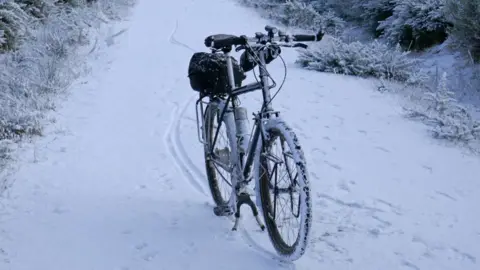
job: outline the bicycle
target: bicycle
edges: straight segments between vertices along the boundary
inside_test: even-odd
[[[276,83],[267,71],[267,65],[281,54],[281,47],[308,48],[305,44],[298,42],[320,41],[324,35],[321,31],[316,35],[288,35],[274,27],[267,25],[264,30],[268,33],[257,32],[254,37],[227,35],[222,34],[209,36],[204,40],[211,53],[197,52],[192,57],[189,67],[190,86],[201,94],[196,103],[197,133],[199,141],[203,144],[207,176],[212,197],[215,203],[214,212],[216,216],[228,216],[235,215],[235,222],[232,230],[237,230],[240,216],[240,209],[243,204],[249,205],[258,224],[263,232],[266,227],[271,241],[277,253],[284,259],[293,261],[299,259],[305,252],[311,227],[312,209],[309,180],[305,158],[296,134],[292,130],[280,117],[280,112],[274,110],[271,103],[276,94],[272,97],[269,90],[276,87]],[[288,244],[280,232],[283,227],[277,217],[277,206],[280,194],[290,197],[289,207],[295,219],[299,219],[298,231],[292,244]],[[254,122],[252,132],[248,132],[248,120],[246,108],[240,106],[239,96],[261,89],[264,97],[262,107],[253,117]],[[246,77],[244,73],[257,67],[261,79],[241,87],[241,83]],[[222,125],[225,129],[227,144],[222,148],[215,148]],[[286,166],[286,176],[292,179],[284,185],[280,185],[278,169]],[[272,148],[276,139],[280,139],[281,147],[281,157],[272,156]],[[219,186],[221,177],[229,186],[229,194],[222,196]],[[237,52],[243,51],[239,64],[230,54],[234,45]],[[256,204],[251,199],[252,192],[247,185],[254,179],[255,181]],[[259,217],[258,207],[262,210],[265,226]],[[230,182],[218,171],[225,170],[225,175],[230,178]],[[288,166],[287,157],[293,159],[293,165]],[[294,199],[294,193],[298,193],[298,199]]]

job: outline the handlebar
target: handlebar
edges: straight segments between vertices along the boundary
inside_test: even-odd
[[[262,44],[264,45],[268,43],[284,43],[279,45],[286,47],[298,47],[307,48],[307,45],[299,43],[295,44],[291,44],[291,42],[312,42],[319,41],[324,37],[324,33],[320,31],[315,35],[307,35],[303,34],[293,35],[288,35],[274,27],[268,25],[264,27],[266,32],[267,30],[267,34],[260,32],[255,33],[255,37],[248,37],[244,35],[240,36],[222,34],[212,35],[206,38],[204,43],[206,47],[217,49],[220,49],[233,46],[246,46],[252,44]],[[237,52],[238,50],[241,48],[237,48]]]

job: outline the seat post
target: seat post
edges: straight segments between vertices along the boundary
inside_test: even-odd
[[[231,87],[231,89],[234,89],[235,87],[235,81],[233,69],[233,65],[232,60],[230,56],[230,52],[225,52],[227,66],[227,70],[229,81],[229,83]]]

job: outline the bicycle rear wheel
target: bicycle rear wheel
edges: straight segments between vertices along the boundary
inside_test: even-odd
[[[207,107],[205,113],[205,120],[204,125],[206,146],[205,144],[205,156],[206,172],[212,197],[216,205],[226,209],[233,189],[232,184],[232,166],[233,158],[236,152],[235,143],[235,132],[232,125],[234,125],[232,112],[225,113],[222,119],[223,102],[211,102]],[[218,213],[221,215],[230,215],[234,213]]]
[[[282,120],[272,119],[265,124],[266,138],[259,143],[256,160],[256,176],[258,193],[265,222],[271,241],[278,254],[287,259],[293,261],[299,259],[305,252],[311,227],[312,211],[309,180],[304,156],[295,133]],[[289,232],[284,236],[285,230],[293,230],[293,233]],[[284,212],[289,212],[287,216],[280,215]],[[288,236],[293,236],[291,240]]]

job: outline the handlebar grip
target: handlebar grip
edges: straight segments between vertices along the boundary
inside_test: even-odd
[[[268,25],[265,26],[265,31],[270,32],[276,33],[278,30],[276,27]]]
[[[314,35],[292,35],[292,36],[294,39],[294,41],[303,42],[315,41],[316,36]]]
[[[315,41],[319,41],[323,38],[324,34],[324,33],[320,31],[315,35],[292,35],[294,41],[303,42]]]
[[[236,45],[234,46],[246,44],[246,40],[244,36],[240,36],[240,37],[232,35],[218,34],[216,35],[212,35],[207,37],[204,41],[205,46],[208,47],[212,47],[216,49],[220,49],[226,47]]]

